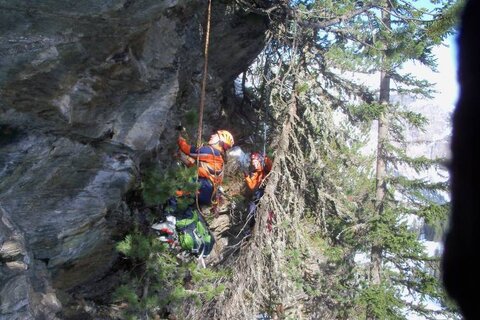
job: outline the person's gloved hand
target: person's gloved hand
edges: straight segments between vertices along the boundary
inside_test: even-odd
[[[180,133],[177,139],[177,143],[179,144],[183,142],[184,140],[185,142],[185,138],[181,135],[183,134]]]

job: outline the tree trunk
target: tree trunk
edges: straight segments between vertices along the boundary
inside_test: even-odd
[[[388,137],[388,118],[385,111],[378,118],[377,149],[376,174],[376,179],[375,214],[380,216],[383,212],[383,202],[386,191],[386,184],[385,182],[386,172],[385,147]],[[381,280],[381,261],[382,249],[380,245],[377,244],[372,246],[371,259],[371,268],[370,275],[372,284],[379,285]],[[380,97],[379,103],[387,105],[389,101],[390,81],[390,77],[386,72],[382,71],[381,74]]]
[[[384,108],[378,119],[377,146],[376,177],[375,212],[375,216],[382,216],[384,208],[384,199],[386,192],[386,168],[385,149],[388,138],[388,129],[389,125],[388,116],[388,106],[390,98],[390,76],[388,70],[385,66],[386,58],[385,53],[382,54],[382,70],[380,74],[380,87],[379,102]],[[383,248],[381,243],[373,243],[371,250],[370,283],[375,286],[380,285],[382,273],[382,256]],[[382,21],[386,27],[390,27],[390,20],[389,5],[387,5],[387,10],[382,10]],[[372,311],[372,307],[370,304],[367,308],[367,319],[372,320],[377,319]]]

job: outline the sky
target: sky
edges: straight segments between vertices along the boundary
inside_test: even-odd
[[[417,130],[412,130],[407,133],[407,137],[412,142],[408,144],[408,153],[413,156],[425,155],[433,158],[440,157],[449,157],[449,142],[451,131],[451,116],[457,101],[459,90],[459,86],[457,82],[457,57],[456,34],[446,39],[443,44],[434,48],[433,52],[437,60],[437,68],[438,72],[434,72],[418,63],[408,63],[403,66],[402,73],[410,73],[414,75],[419,79],[425,79],[434,84],[436,92],[431,100],[422,99],[410,101],[409,109],[415,112],[419,112],[427,118],[429,122],[424,126],[425,132]],[[371,129],[370,135],[371,141],[363,151],[367,154],[375,153],[377,130],[375,123]],[[374,88],[378,86],[379,74],[365,78],[361,76],[361,82]],[[434,180],[436,180],[430,172],[424,172]],[[438,176],[443,181],[445,177],[443,172]],[[392,82],[392,86],[396,85]]]
[[[417,74],[419,78],[423,78],[435,83],[436,83],[437,94],[435,95],[434,100],[435,104],[441,107],[445,111],[453,111],[455,105],[457,100],[459,89],[457,79],[457,51],[456,40],[457,34],[449,36],[445,41],[443,45],[437,47],[432,51],[437,58],[438,68],[439,73],[434,73],[426,69],[419,66],[406,66],[406,68],[412,68],[411,72]],[[417,7],[423,7],[432,9],[436,5],[431,3],[431,0],[418,0]]]
[[[438,72],[434,72],[417,62],[409,62],[403,65],[401,74],[410,73],[420,79],[425,79],[434,84],[436,92],[432,100],[424,101],[416,101],[419,103],[428,103],[439,107],[443,113],[448,113],[452,112],[457,100],[459,89],[457,81],[457,56],[456,35],[446,39],[443,44],[438,46],[433,49],[433,53],[437,60],[437,68]],[[378,88],[379,80],[379,74],[370,75],[358,74],[352,74],[352,78],[358,82],[374,88]],[[392,82],[392,88],[396,84]]]
[[[406,65],[404,68],[405,71],[410,72],[416,75],[420,78],[423,78],[435,83],[436,93],[432,102],[441,107],[443,111],[453,111],[453,109],[457,100],[459,89],[457,79],[457,55],[456,36],[452,36],[447,38],[443,45],[435,47],[433,51],[434,55],[437,57],[438,69],[437,73],[433,72],[422,66],[411,63]]]

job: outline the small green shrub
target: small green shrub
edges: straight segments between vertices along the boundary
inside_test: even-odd
[[[130,276],[115,292],[113,296],[114,301],[118,303],[122,302],[127,304],[123,317],[134,320],[137,315],[144,314],[150,316],[161,315],[164,310],[168,310],[180,316],[185,312],[184,308],[195,307],[194,301],[198,306],[210,300],[219,295],[225,290],[225,286],[216,284],[221,277],[230,277],[230,273],[227,269],[217,271],[205,268],[199,267],[196,260],[185,262],[177,258],[176,251],[152,236],[144,235],[136,232],[126,236],[124,240],[117,244],[117,250],[133,262]]]
[[[182,190],[184,193],[192,195],[192,197],[179,197],[177,206],[181,209],[185,209],[194,202],[194,196],[199,187],[196,177],[197,177],[197,171],[196,167],[189,168],[183,167],[176,167],[164,170],[156,167],[147,170],[142,183],[142,195],[146,204],[151,205],[160,205],[165,204],[170,197],[175,196],[177,190]]]

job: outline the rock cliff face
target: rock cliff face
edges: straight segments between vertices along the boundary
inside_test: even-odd
[[[161,161],[170,157],[167,151],[174,138],[173,124],[179,121],[182,114],[198,107],[203,66],[203,42],[206,2],[182,0],[159,1],[61,0],[8,1],[0,0],[0,192],[0,319],[54,318],[61,310],[64,293],[73,287],[94,281],[105,275],[117,258],[113,246],[131,217],[125,198],[126,193],[137,186],[141,162],[154,156]],[[211,119],[220,120],[221,104],[235,77],[249,65],[263,47],[266,22],[258,16],[239,12],[227,1],[214,2],[213,10],[206,112],[206,126],[215,126]]]

